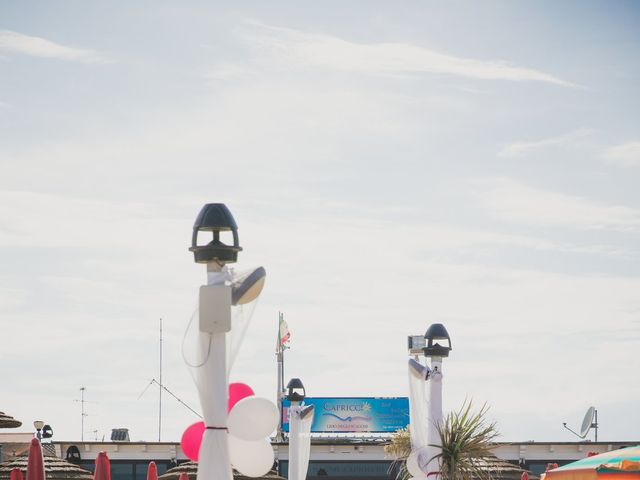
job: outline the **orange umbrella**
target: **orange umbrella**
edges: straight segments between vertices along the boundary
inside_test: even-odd
[[[149,464],[147,474],[147,480],[158,480],[157,469],[155,462],[151,461]]]
[[[40,442],[37,438],[33,438],[30,445],[28,454],[27,471],[26,476],[28,480],[45,480],[45,474],[43,454]]]
[[[22,472],[19,468],[15,467],[17,468],[13,468],[10,473],[10,480],[23,480],[23,477]]]
[[[640,446],[635,446],[604,453],[599,455],[594,455],[572,463],[547,471],[544,475],[543,480],[640,480]]]
[[[94,480],[111,480],[110,471],[110,462],[108,457],[105,451],[101,451],[96,458],[95,463]]]

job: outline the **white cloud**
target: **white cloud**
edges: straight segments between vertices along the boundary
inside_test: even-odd
[[[65,46],[40,37],[26,35],[21,33],[9,30],[0,30],[0,52],[4,52],[44,58],[52,58],[67,61],[74,61],[86,63],[107,63],[106,59],[93,50]]]
[[[286,66],[296,65],[331,69],[377,75],[400,75],[426,73],[454,75],[468,78],[519,81],[536,81],[571,87],[576,85],[550,74],[530,68],[513,66],[504,61],[490,61],[459,57],[408,43],[385,43],[365,44],[352,42],[335,36],[309,33],[293,29],[269,26],[256,22],[251,22],[257,29],[252,36],[252,45],[260,49],[260,59],[269,64],[276,62]]]
[[[521,156],[529,152],[529,151],[552,146],[574,146],[578,144],[581,139],[592,134],[594,130],[588,129],[580,129],[566,134],[528,142],[515,142],[504,146],[497,155],[506,158]]]
[[[640,166],[640,142],[630,142],[608,148],[604,153],[604,157],[608,162],[625,167]]]
[[[556,192],[537,189],[508,178],[500,178],[478,183],[483,190],[479,195],[486,206],[497,216],[506,220],[527,224],[540,225],[562,226],[586,229],[608,229],[620,231],[637,230],[640,226],[640,209],[618,205],[605,205],[583,197]]]

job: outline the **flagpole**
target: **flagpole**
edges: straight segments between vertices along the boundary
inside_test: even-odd
[[[277,404],[279,412],[279,420],[276,440],[283,441],[283,432],[282,428],[283,424],[283,416],[282,397],[284,378],[284,349],[281,340],[280,332],[281,324],[283,320],[283,316],[282,312],[279,312],[278,330],[277,337],[277,349],[276,353],[277,359]]]

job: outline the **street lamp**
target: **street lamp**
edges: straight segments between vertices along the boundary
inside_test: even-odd
[[[442,396],[442,359],[447,357],[452,349],[450,336],[443,324],[435,323],[428,328],[424,336],[427,345],[423,348],[424,355],[430,362],[429,406],[428,419],[427,441],[430,446],[431,452],[428,459],[432,459],[441,451],[439,429],[442,425],[443,421]],[[430,460],[427,466],[427,476],[438,473],[440,469],[438,460]]]
[[[192,371],[194,380],[197,386],[206,427],[200,447],[197,478],[201,480],[233,480],[231,464],[241,473],[251,476],[260,476],[269,469],[273,462],[273,452],[268,441],[251,437],[238,441],[228,425],[227,405],[229,369],[243,332],[232,332],[232,307],[236,318],[244,317],[242,324],[247,325],[252,311],[249,307],[243,310],[243,306],[256,300],[263,287],[266,274],[264,268],[260,267],[247,273],[239,274],[226,266],[236,262],[242,248],[239,244],[238,227],[229,209],[222,203],[205,204],[197,217],[193,227],[191,250],[195,263],[206,264],[207,274],[207,284],[200,287],[198,321],[195,342],[188,349],[195,351],[198,361],[192,364],[185,358]],[[230,233],[231,239],[230,243],[223,243],[221,236]],[[259,447],[259,455],[247,451]],[[231,350],[227,359],[227,343]],[[211,237],[203,242],[208,233]]]
[[[42,439],[42,430],[45,424],[45,422],[40,420],[37,420],[33,422],[33,424],[37,432],[36,435],[37,438],[40,442]]]
[[[306,392],[304,386],[302,382],[299,378],[292,378],[287,385],[287,391],[286,398],[291,402],[299,402],[303,401],[306,396]]]
[[[431,325],[427,330],[424,336],[426,344],[423,348],[424,355],[427,357],[435,357],[437,358],[448,357],[450,351],[452,350],[450,337],[446,329],[443,324],[437,323]],[[442,341],[442,345],[436,341]]]
[[[53,430],[51,426],[40,420],[33,421],[34,428],[36,429],[36,437],[40,442],[43,439],[47,439],[53,437]]]
[[[292,378],[287,385],[287,392],[286,397],[291,403],[289,410],[289,423],[290,427],[289,444],[289,463],[288,480],[302,480],[306,479],[310,453],[310,435],[311,425],[313,421],[314,405],[300,406],[306,396],[306,392],[302,381],[298,378]]]

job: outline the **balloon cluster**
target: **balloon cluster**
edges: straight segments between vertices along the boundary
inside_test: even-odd
[[[260,477],[270,471],[274,461],[274,453],[268,437],[277,426],[279,419],[279,412],[275,404],[266,398],[256,397],[252,389],[244,383],[231,383],[229,387],[228,408],[228,435],[229,455],[232,466],[242,474],[251,477]],[[193,424],[186,429],[182,436],[181,445],[184,454],[193,461],[198,461],[200,447],[206,427],[203,421]]]

